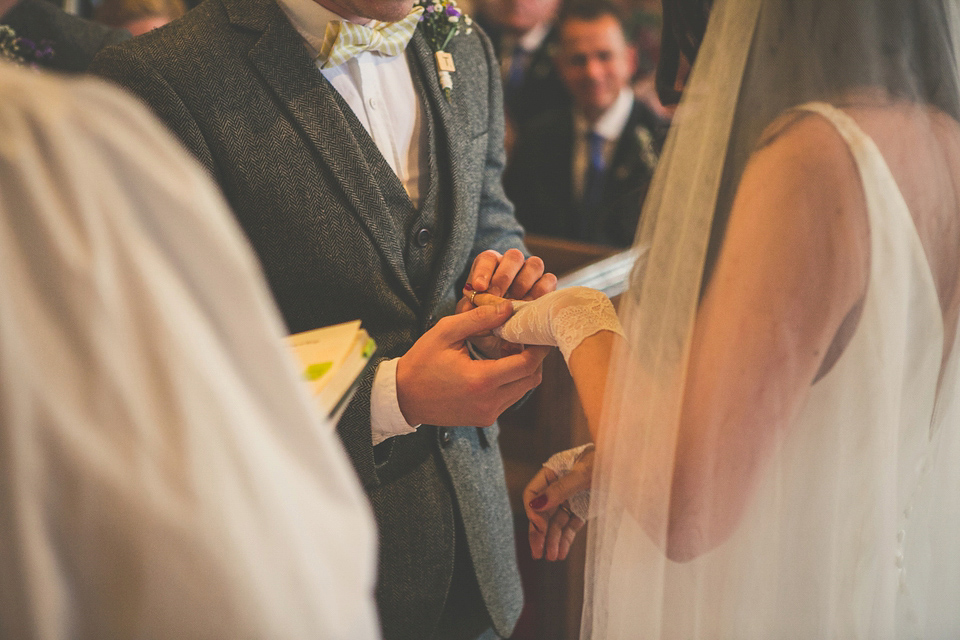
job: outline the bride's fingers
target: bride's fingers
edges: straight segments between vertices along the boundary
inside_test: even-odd
[[[466,297],[476,306],[490,305],[495,306],[505,301],[505,299],[498,296],[486,293],[476,293],[475,295]]]
[[[528,538],[531,550],[531,556],[537,561],[543,557],[544,548],[546,537],[545,530],[539,529],[531,520],[529,527],[528,534]]]
[[[586,470],[574,469],[568,474],[551,483],[539,496],[546,496],[546,501],[541,498],[539,502],[530,505],[534,510],[540,511],[553,509],[570,499],[574,495],[590,487],[592,476]]]
[[[527,485],[523,493],[524,508],[529,520],[535,523],[541,532],[546,532],[548,520],[552,514],[552,510],[544,511],[545,501],[541,496],[549,484],[557,480],[556,472],[544,467],[539,470]]]
[[[565,560],[578,533],[585,523],[580,517],[574,517],[569,520],[568,524],[564,529],[562,533],[559,545],[559,560]]]
[[[559,548],[564,529],[570,520],[570,516],[564,510],[557,510],[551,519],[546,539],[545,550],[546,559],[549,561],[555,561],[559,559]]]
[[[552,512],[547,513],[542,515],[538,514],[529,517],[529,522],[532,528],[538,531],[539,534],[545,538],[547,532],[549,527]]]

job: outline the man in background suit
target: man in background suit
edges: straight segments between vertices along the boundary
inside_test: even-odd
[[[604,0],[583,0],[566,8],[559,21],[560,40],[555,62],[573,98],[573,105],[543,114],[520,133],[505,179],[506,192],[516,206],[517,216],[528,232],[620,247],[631,245],[643,201],[661,149],[667,126],[649,107],[635,99],[629,85],[635,66],[635,53],[626,41],[616,6]]]
[[[60,72],[75,73],[84,72],[99,50],[130,38],[130,34],[125,30],[111,28],[70,14],[47,0],[20,0],[4,13],[0,14],[0,25],[6,25],[12,28],[18,37],[27,38],[38,46],[48,43],[54,54],[40,63],[43,67]]]
[[[364,378],[337,429],[373,504],[380,531],[378,605],[385,638],[490,638],[510,635],[522,605],[511,518],[495,424],[496,417],[539,382],[543,350],[529,349],[497,359],[476,361],[469,357],[464,338],[504,322],[510,308],[481,316],[452,313],[462,285],[516,297],[535,297],[556,286],[539,259],[524,257],[520,227],[502,190],[503,112],[499,77],[491,44],[478,30],[454,35],[447,49],[455,66],[449,99],[440,87],[435,57],[421,28],[415,28],[407,48],[340,56],[341,33],[393,46],[396,34],[419,23],[411,0],[208,0],[179,20],[102,53],[92,68],[141,95],[215,176],[261,260],[276,300],[291,333],[359,318],[378,344],[377,370]]]
[[[553,63],[553,53],[557,44],[558,35],[555,23],[560,0],[482,0],[479,4],[478,21],[490,36],[500,62],[504,88],[504,100],[509,123],[514,133],[521,131],[529,122],[543,112],[569,104],[570,97]]]

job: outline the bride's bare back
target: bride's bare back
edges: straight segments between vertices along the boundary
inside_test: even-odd
[[[853,108],[846,110],[876,143],[891,170],[909,209],[929,263],[943,313],[945,334],[944,359],[948,357],[954,340],[960,313],[960,204],[960,124],[947,115],[927,107],[903,103],[883,108]]]

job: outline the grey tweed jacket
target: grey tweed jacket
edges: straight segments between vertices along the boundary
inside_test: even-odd
[[[382,155],[370,160],[370,141],[341,97],[317,70],[298,34],[273,0],[208,0],[177,22],[99,53],[90,70],[121,83],[144,99],[214,175],[259,256],[274,295],[291,333],[358,318],[377,341],[381,357],[399,357],[441,316],[451,312],[472,258],[483,249],[523,248],[522,231],[502,190],[503,122],[500,81],[490,42],[480,31],[455,37],[451,49],[456,66],[452,104],[443,97],[434,69],[432,51],[417,31],[406,55],[438,120],[436,137],[441,183],[445,183],[447,230],[428,286],[414,291],[404,265],[404,252],[411,244],[386,207],[383,186],[395,178]],[[509,636],[522,606],[511,515],[496,430],[421,428],[414,434],[392,438],[374,450],[371,443],[369,403],[372,374],[365,378],[337,429],[371,499],[380,529],[380,569],[377,597],[386,638],[429,638],[446,600],[454,559],[455,517],[459,510],[484,602],[496,632]]]

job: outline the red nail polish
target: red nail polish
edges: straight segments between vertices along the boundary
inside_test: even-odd
[[[537,510],[542,509],[546,505],[548,501],[548,497],[545,495],[541,495],[530,501],[529,505],[532,509]]]
[[[468,291],[473,291],[474,289],[472,285],[469,282],[464,285],[464,289]]]

